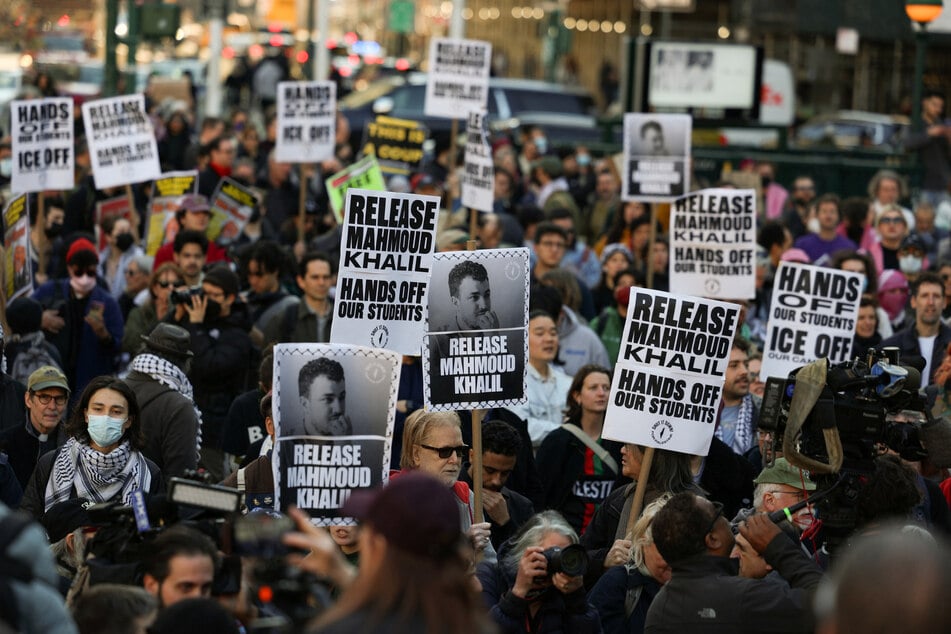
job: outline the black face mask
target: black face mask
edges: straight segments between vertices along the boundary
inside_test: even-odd
[[[116,238],[116,246],[121,252],[125,252],[134,245],[134,238],[132,234],[128,232],[124,232],[119,234]]]
[[[250,223],[254,223],[258,222],[261,218],[261,213],[259,208],[255,207],[250,216],[248,222]]]
[[[221,311],[222,307],[220,303],[209,298],[206,305],[205,320],[207,322],[217,320],[221,315]]]
[[[63,231],[63,223],[52,223],[49,227],[45,229],[45,233],[48,238],[52,239],[62,235]]]

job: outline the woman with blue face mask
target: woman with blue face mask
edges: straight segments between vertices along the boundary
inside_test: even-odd
[[[139,421],[139,409],[133,392],[123,381],[109,376],[101,376],[93,379],[86,387],[66,426],[68,439],[64,445],[42,456],[37,464],[23,498],[21,509],[40,519],[50,507],[57,503],[75,498],[86,499],[93,503],[108,502],[131,505],[134,491],[142,491],[146,497],[164,491],[164,484],[160,468],[140,452],[145,443]]]

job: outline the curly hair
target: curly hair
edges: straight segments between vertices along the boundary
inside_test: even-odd
[[[317,377],[322,375],[327,377],[329,381],[336,382],[342,381],[345,379],[343,367],[340,363],[333,359],[324,357],[310,361],[302,367],[298,375],[298,381],[299,393],[302,397],[308,395],[312,384]]]
[[[467,278],[471,278],[478,282],[483,282],[488,280],[488,274],[486,269],[481,263],[470,261],[463,261],[453,267],[450,272],[448,278],[448,283],[451,296],[458,298],[459,288],[463,280]]]
[[[145,444],[144,436],[141,429],[140,412],[135,394],[125,382],[112,376],[100,376],[92,379],[83,391],[71,414],[65,428],[66,434],[87,445],[91,442],[85,413],[94,394],[101,390],[111,390],[120,394],[127,402],[127,413],[130,426],[124,431],[120,440],[129,440],[132,449],[140,450],[144,448]]]
[[[710,525],[715,519],[710,513],[703,511],[696,502],[700,499],[694,493],[682,492],[673,496],[654,518],[652,529],[654,543],[662,557],[671,565],[706,551],[706,537]]]

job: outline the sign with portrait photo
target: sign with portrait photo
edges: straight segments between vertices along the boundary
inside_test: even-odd
[[[226,177],[220,180],[210,201],[211,217],[207,232],[208,239],[223,245],[229,245],[237,239],[257,208],[263,201],[263,194],[255,188],[245,186],[231,178]]]
[[[756,203],[756,190],[725,189],[707,189],[691,193],[675,200],[671,210],[670,251],[670,288],[676,288],[679,293],[723,299],[751,299],[755,297]]]
[[[31,267],[29,234],[30,230],[28,207],[28,198],[26,194],[21,194],[11,199],[7,204],[3,212],[4,246],[5,259],[4,266],[4,293],[7,303],[31,292],[33,287]]]
[[[275,486],[275,507],[283,512],[293,505],[308,513],[315,524],[323,526],[356,524],[354,519],[341,516],[341,508],[352,493],[380,486],[388,480],[401,357],[392,351],[333,344],[277,344],[274,349],[274,377],[272,407],[276,438],[272,463]]]
[[[197,170],[164,173],[153,182],[149,204],[146,251],[148,255],[153,256],[163,244],[170,242],[174,239],[179,227],[174,215],[181,205],[183,195],[197,193],[198,175]]]
[[[289,81],[277,83],[277,134],[275,142],[276,161],[290,163],[314,163],[334,157],[336,126],[336,83],[332,81]]]
[[[428,313],[428,323],[423,354],[424,401],[427,408],[436,411],[504,407],[525,403],[525,372],[528,353],[527,330],[529,283],[529,254],[526,248],[436,253],[434,257]]]
[[[349,189],[344,207],[344,222],[341,237],[341,253],[330,338],[331,342],[352,344],[391,349],[407,355],[419,355],[425,328],[425,313],[440,203],[438,197],[354,189]]]
[[[822,358],[828,358],[831,365],[852,359],[852,345],[863,288],[863,274],[793,262],[781,261],[775,275],[761,370],[761,377],[787,377],[792,370]]]
[[[688,114],[626,113],[623,120],[623,154],[622,199],[626,201],[659,202],[670,202],[689,191],[692,117]]]
[[[47,190],[69,190],[75,186],[74,163],[74,111],[72,98],[50,98],[10,102],[11,127],[10,131],[12,155],[11,188],[15,193],[37,192]]]
[[[426,116],[464,119],[471,110],[482,110],[488,108],[489,78],[493,46],[487,41],[443,38],[432,38],[430,42],[424,112]]]
[[[602,436],[612,440],[671,450],[696,455],[707,455],[713,435],[729,357],[739,320],[739,307],[734,304],[640,288],[632,288],[619,355],[614,372],[609,403]]]
[[[145,108],[144,94],[132,94],[85,102],[82,106],[83,119],[96,188],[101,189],[152,180],[159,177],[161,173],[156,139],[152,123]]]

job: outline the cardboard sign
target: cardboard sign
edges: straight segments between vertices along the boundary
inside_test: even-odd
[[[491,62],[491,44],[485,41],[443,38],[434,38],[430,41],[429,58],[429,71],[427,79],[424,112],[426,116],[443,117],[459,119],[466,117],[471,110],[485,110],[488,106],[488,87]]]
[[[147,232],[146,253],[153,257],[162,245],[172,241],[177,233],[179,226],[174,216],[181,204],[181,200],[184,195],[197,193],[198,171],[167,172],[153,182],[149,204]]]
[[[341,240],[341,255],[330,340],[335,343],[347,343],[392,349],[406,355],[419,356],[425,329],[425,316],[439,210],[439,197],[350,189],[347,193],[344,222]]]
[[[69,98],[49,98],[33,100],[12,101],[10,105],[12,162],[11,191],[20,193],[71,189],[75,186],[74,166],[75,162],[73,133],[74,129],[73,101]]]
[[[691,151],[691,137],[692,119],[689,115],[644,113],[626,113],[623,122],[624,148],[624,167],[622,179],[622,199],[626,201],[671,202],[688,191],[690,175],[689,166]]]
[[[852,359],[851,347],[862,293],[862,275],[858,273],[785,261],[780,264],[775,276],[761,370],[762,377],[785,377],[794,369],[822,358],[828,358],[830,365]]]
[[[492,212],[494,203],[494,167],[491,148],[488,138],[488,112],[483,110],[478,112],[470,112],[467,121],[467,138],[465,148],[465,163],[462,178],[462,202],[463,206],[485,212]]]
[[[375,488],[388,481],[401,357],[392,351],[328,344],[277,344],[274,349],[274,387],[272,405],[276,439],[272,462],[275,487],[275,508],[285,512],[291,504],[308,513],[316,525],[356,525],[354,519],[341,516],[341,509],[352,492]]]
[[[386,185],[379,165],[375,157],[367,156],[324,180],[332,210],[338,224],[343,224],[343,204],[347,192],[350,188],[377,191],[386,191]]]
[[[230,178],[225,178],[220,181],[210,202],[212,213],[207,232],[210,241],[215,241],[221,245],[228,245],[238,238],[251,216],[255,208],[260,205],[263,200],[263,194],[254,188],[247,187]]]
[[[698,455],[707,455],[713,435],[728,361],[739,318],[739,306],[713,300],[637,288],[632,290],[620,351],[612,382],[611,395],[602,435],[609,439]]]
[[[159,177],[161,173],[156,140],[151,120],[146,112],[143,94],[134,94],[115,97],[87,102],[82,105],[83,119],[96,188],[101,189],[151,180]]]
[[[672,207],[670,239],[670,288],[676,288],[679,293],[725,299],[746,299],[755,297],[756,201],[755,190],[707,189],[688,194],[676,200]]]
[[[12,198],[3,210],[3,219],[5,259],[4,274],[4,291],[8,302],[31,292],[33,287],[30,254],[28,200],[27,195],[23,194]]]
[[[382,173],[406,175],[419,170],[424,156],[424,145],[428,135],[427,128],[418,122],[382,116],[378,116],[375,121],[367,124],[365,128],[362,150],[364,156],[372,155],[376,157]]]
[[[292,163],[311,163],[333,158],[335,150],[336,118],[336,83],[332,81],[294,81],[278,83],[277,98],[277,136],[275,142],[275,154],[278,161]]]
[[[424,401],[427,408],[436,411],[512,406],[525,403],[525,373],[528,350],[527,336],[529,277],[529,251],[525,248],[445,252],[434,255],[430,292],[427,332],[423,357]]]

